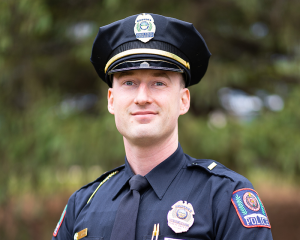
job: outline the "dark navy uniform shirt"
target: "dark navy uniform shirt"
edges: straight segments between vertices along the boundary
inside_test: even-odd
[[[136,234],[136,240],[144,240],[151,239],[154,224],[159,223],[160,227],[159,239],[168,238],[172,239],[231,240],[240,239],[255,240],[272,239],[271,229],[267,227],[255,227],[258,223],[251,220],[250,210],[241,201],[236,203],[236,208],[232,200],[233,192],[240,189],[253,189],[252,184],[244,177],[228,169],[219,163],[211,170],[207,167],[214,161],[205,159],[197,160],[185,154],[179,144],[178,149],[168,158],[153,169],[145,177],[151,185],[141,193],[141,198],[137,221]],[[57,226],[56,233],[52,240],[69,240],[74,239],[74,234],[87,228],[87,235],[82,240],[110,239],[112,229],[117,209],[122,198],[129,190],[128,180],[134,175],[125,157],[125,165],[107,173],[95,181],[83,187],[72,195],[68,202],[66,210]],[[185,201],[191,204],[194,210],[194,222],[186,232],[176,233],[168,226],[168,220],[167,215],[177,201]],[[88,201],[101,181],[110,173],[117,170],[119,172],[111,177],[101,185],[88,203]],[[263,206],[261,210],[265,213]],[[244,214],[246,218],[242,219]]]

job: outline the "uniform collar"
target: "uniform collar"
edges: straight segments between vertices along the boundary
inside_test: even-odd
[[[185,163],[185,157],[182,149],[179,143],[177,150],[170,156],[165,160],[158,165],[153,169],[145,176],[151,186],[159,199],[162,199],[165,193],[172,182],[176,176],[183,167]],[[121,181],[123,183],[120,187],[115,195],[114,194],[113,200],[118,196],[121,191],[126,185],[130,178],[134,175],[128,162],[125,156],[125,167]]]
[[[118,196],[120,194],[121,190],[125,188],[127,184],[130,179],[134,174],[127,160],[127,158],[125,155],[125,167],[123,173],[123,175],[122,175],[120,180],[118,181],[122,183],[117,189],[115,196],[114,194],[112,200],[115,200]]]
[[[148,181],[152,187],[156,194],[159,199],[162,199],[164,195],[168,188],[179,172],[183,167],[185,163],[185,156],[181,147],[179,143],[176,151],[170,156],[165,160],[158,165],[153,169],[145,176]]]

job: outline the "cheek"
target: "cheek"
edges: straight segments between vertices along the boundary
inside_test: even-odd
[[[120,111],[125,108],[126,108],[128,100],[128,97],[122,96],[118,96],[114,98],[114,102],[113,103],[114,109],[118,110],[119,111]]]
[[[167,115],[168,120],[174,122],[172,121],[177,121],[177,120],[180,115],[180,103],[177,98],[176,100],[175,98],[171,100],[170,99],[166,100],[165,104],[167,102],[168,102],[168,106],[165,107],[167,107],[166,110],[168,113],[168,117]]]
[[[127,115],[128,104],[126,104],[126,98],[117,98],[119,99],[115,99],[114,104],[114,109],[115,121],[117,125],[123,124]]]
[[[114,117],[115,121],[115,124],[117,129],[121,134],[123,133],[123,129],[126,129],[126,126],[123,125],[127,122],[125,120],[124,122],[124,117],[123,117],[121,112],[119,111],[115,111]]]
[[[177,116],[178,118],[179,114],[181,105],[180,98],[178,97],[174,97],[174,99],[173,97],[171,101],[171,105],[170,107],[175,116]]]

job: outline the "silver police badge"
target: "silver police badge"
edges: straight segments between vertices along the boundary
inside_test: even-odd
[[[172,210],[169,211],[167,217],[168,222],[168,226],[176,233],[178,233],[187,232],[194,222],[194,218],[193,216],[195,213],[192,205],[186,201],[178,201],[172,206]]]
[[[137,39],[145,43],[147,42],[153,38],[156,30],[156,25],[155,27],[154,21],[151,15],[143,13],[137,17],[135,21],[134,32],[136,36]]]

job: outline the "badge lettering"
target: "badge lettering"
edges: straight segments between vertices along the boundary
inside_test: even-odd
[[[191,204],[183,201],[179,201],[173,205],[167,216],[168,222],[168,226],[176,233],[178,233],[187,232],[192,225],[193,225],[194,221],[193,215],[195,214],[193,207]]]
[[[149,14],[147,14],[143,13],[137,17],[135,21],[134,32],[136,36],[137,39],[145,43],[151,40],[154,36],[156,30],[156,26],[155,26],[153,17]]]

